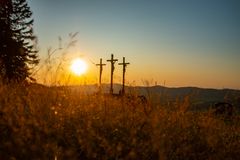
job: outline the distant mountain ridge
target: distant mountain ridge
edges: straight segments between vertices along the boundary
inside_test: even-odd
[[[230,89],[214,89],[210,88],[188,87],[182,87],[174,88],[159,86],[155,86],[145,87],[139,86],[137,87],[127,87],[127,91],[135,90],[135,93],[138,93],[147,97],[151,99],[152,103],[168,106],[176,104],[177,101],[184,101],[185,98],[188,98],[189,104],[195,110],[202,110],[210,107],[214,105],[215,103],[220,102],[227,102],[232,104],[236,107],[239,112],[240,110],[240,90]]]
[[[167,87],[156,85],[158,86],[125,86],[126,92],[127,93],[133,93],[141,95],[147,96],[150,94],[166,94],[174,98],[174,97],[192,95],[198,95],[205,99],[208,98],[209,100],[213,99],[221,99],[233,96],[233,95],[240,96],[240,90],[232,89],[217,89],[209,88],[189,87]],[[89,85],[69,86],[65,86],[65,88],[78,89],[82,90],[83,92],[86,91],[86,93],[93,93],[98,91],[98,85],[94,84],[95,85]],[[102,84],[102,91],[105,93],[109,93],[110,88],[110,84]],[[114,84],[113,87],[114,93],[119,93],[120,89],[121,91],[122,85],[120,84]]]
[[[240,90],[230,89],[213,89],[209,88],[189,87],[179,87],[175,88],[160,86],[126,86],[125,90],[127,94],[144,95],[152,104],[159,105],[163,105],[168,106],[176,104],[177,101],[183,101],[187,96],[190,105],[197,109],[201,109],[209,107],[213,105],[218,102],[227,102],[231,103],[236,106],[240,109]],[[63,86],[66,88],[77,92],[75,93],[93,94],[98,91],[98,85],[97,84],[93,85],[89,85],[71,86]],[[110,88],[110,84],[102,84],[102,93],[109,93]],[[119,93],[122,87],[122,84],[113,84],[114,93]]]

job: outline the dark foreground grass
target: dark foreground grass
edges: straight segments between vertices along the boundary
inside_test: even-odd
[[[151,105],[151,102],[142,104],[136,99],[119,99],[98,95],[88,95],[80,94],[76,91],[71,91],[67,89],[56,89],[35,85],[25,86],[24,85],[11,85],[2,85],[0,88],[0,159],[6,160],[11,159],[64,159],[146,159],[165,159],[169,160],[180,159],[186,160],[199,159],[201,160],[206,159],[238,159],[240,151],[240,117],[236,115],[230,118],[218,117],[213,116],[210,112],[189,112],[187,100],[180,103],[170,109],[164,106]]]

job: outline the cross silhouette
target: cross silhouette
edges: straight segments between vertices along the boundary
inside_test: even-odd
[[[111,63],[111,80],[110,93],[113,94],[113,74],[115,69],[114,65],[117,60],[118,62],[118,59],[114,59],[114,55],[112,53],[111,55],[111,59],[106,61]]]
[[[102,76],[103,66],[107,65],[102,63],[102,57],[100,60],[100,63],[95,65],[100,67],[99,83],[99,87],[101,93],[101,82]]]
[[[125,94],[125,74],[127,65],[131,64],[130,63],[126,63],[125,61],[125,57],[123,57],[123,62],[118,64],[123,66],[123,73],[122,86],[122,94]]]

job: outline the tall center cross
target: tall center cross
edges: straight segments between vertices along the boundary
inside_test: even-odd
[[[106,61],[111,63],[111,83],[110,90],[110,94],[113,94],[113,74],[115,69],[114,65],[116,61],[117,63],[118,59],[114,59],[114,55],[112,53],[111,55],[111,59]]]

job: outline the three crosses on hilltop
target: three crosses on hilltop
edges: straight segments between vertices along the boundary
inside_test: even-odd
[[[110,94],[113,94],[113,75],[115,68],[115,62],[119,61],[117,60],[119,59],[114,59],[114,55],[112,53],[111,55],[111,59],[106,61],[111,63],[111,77],[110,90]],[[118,64],[123,66],[123,72],[122,87],[121,94],[124,94],[125,92],[125,74],[127,65],[131,64],[130,63],[125,62],[125,57],[123,57],[123,61],[122,63],[118,63]],[[103,66],[107,65],[102,63],[102,59],[101,57],[100,62],[99,64],[95,64],[100,67],[99,83],[100,87],[100,92],[101,90],[101,82],[102,76]]]

